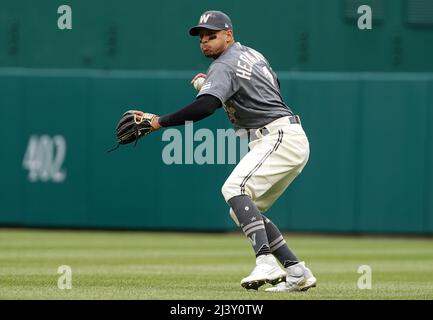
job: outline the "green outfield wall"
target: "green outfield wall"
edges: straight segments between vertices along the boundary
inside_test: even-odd
[[[0,225],[64,227],[184,230],[236,230],[228,214],[229,209],[220,192],[221,187],[235,165],[227,162],[223,164],[185,164],[187,155],[184,148],[182,156],[184,164],[166,164],[161,155],[170,142],[162,140],[164,131],[159,131],[141,140],[136,147],[127,146],[109,154],[107,150],[115,145],[114,129],[120,116],[125,110],[135,108],[161,114],[178,109],[193,100],[196,92],[188,82],[197,71],[142,71],[36,70],[15,68],[0,70],[0,113],[2,145],[0,149]],[[433,73],[363,73],[279,72],[283,94],[287,102],[301,117],[310,140],[311,152],[310,160],[305,170],[267,214],[284,230],[297,231],[415,233],[433,233],[432,161],[433,139],[432,111],[433,105]],[[203,129],[218,130],[232,127],[222,109],[216,114],[194,125],[194,132]],[[189,141],[185,127],[179,127],[185,149],[188,142],[194,151],[205,141]]]
[[[188,29],[197,23],[201,13],[210,9],[223,10],[232,17],[236,39],[262,52],[277,70],[308,71],[390,71],[433,72],[433,1],[429,0],[271,0],[266,2],[255,0],[222,0],[217,2],[209,0],[164,0],[154,1],[132,0],[63,0],[1,0],[0,5],[0,66],[35,68],[69,68],[149,70],[193,70],[206,68],[208,62],[199,52],[197,38],[188,36]],[[359,30],[358,25],[358,7],[366,4],[371,6],[373,21],[371,30]],[[72,13],[72,29],[58,29],[58,20],[61,16],[57,9],[64,4],[69,5]]]

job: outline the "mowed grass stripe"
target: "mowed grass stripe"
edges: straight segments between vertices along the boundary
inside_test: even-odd
[[[190,233],[122,232],[0,229],[0,299],[164,299],[168,300],[197,299],[273,299],[433,299],[433,239],[339,236],[299,235],[286,235],[286,240],[300,258],[306,261],[318,279],[318,287],[303,293],[269,293],[262,291],[247,291],[239,285],[240,279],[251,272],[255,261],[249,243],[241,233],[218,234]],[[61,265],[69,265],[72,269],[72,290],[57,289],[57,268]],[[373,285],[371,290],[360,290],[356,285],[361,274],[357,273],[359,265],[369,265],[373,271],[372,277]]]

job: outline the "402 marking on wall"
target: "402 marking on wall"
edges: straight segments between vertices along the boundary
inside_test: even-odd
[[[51,181],[57,183],[63,182],[66,178],[66,171],[62,167],[66,156],[67,146],[65,138],[61,135],[56,135],[52,136],[46,135],[31,135],[27,147],[22,164],[25,169],[28,170],[28,180],[31,182],[39,182],[37,181],[46,182]]]

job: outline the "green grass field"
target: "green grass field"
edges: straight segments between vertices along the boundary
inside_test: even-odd
[[[240,279],[251,272],[255,261],[248,241],[240,233],[220,234],[128,232],[52,231],[0,229],[0,299],[162,299],[166,300],[209,299],[215,300],[224,299],[273,299],[433,299],[433,239],[367,237],[356,237],[305,235],[286,235],[286,239],[297,255],[308,263],[318,280],[318,287],[302,293],[265,293],[262,286],[259,291],[247,291],[239,285]],[[72,290],[61,290],[56,286],[60,275],[57,271],[62,264],[72,267]],[[372,289],[360,290],[356,285],[361,274],[357,273],[359,265],[369,265],[372,270]]]

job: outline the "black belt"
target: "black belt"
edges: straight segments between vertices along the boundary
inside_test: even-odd
[[[300,117],[297,115],[292,115],[294,116],[289,116],[289,122],[292,124],[301,124]],[[260,133],[264,135],[265,135],[269,133],[269,132],[265,125],[264,127],[259,129]]]
[[[300,117],[297,115],[292,115],[294,116],[289,116],[289,122],[292,124],[301,124]],[[267,135],[269,132],[265,125],[264,127],[258,129],[259,131],[262,135],[263,136]],[[251,141],[256,139],[259,138],[254,135],[251,135],[250,129],[248,132],[248,139]]]
[[[297,115],[293,115],[295,116],[290,116],[289,119],[290,123],[293,124],[301,124],[300,119],[301,118]]]

